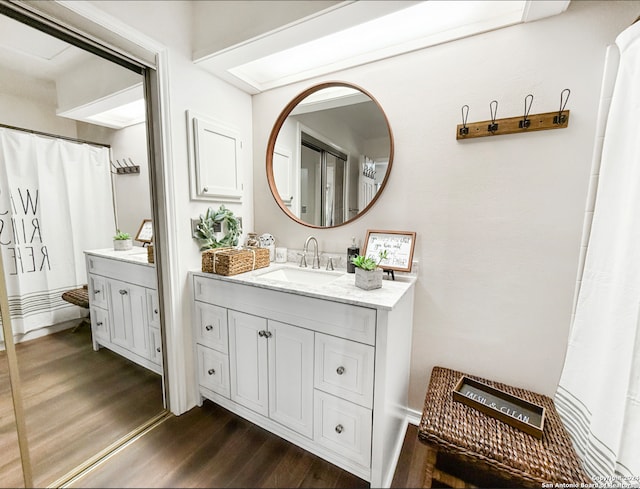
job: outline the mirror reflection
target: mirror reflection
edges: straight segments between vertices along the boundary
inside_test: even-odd
[[[387,119],[381,107],[373,97],[362,89],[350,84],[335,82],[312,87],[295,98],[282,112],[272,131],[267,153],[267,174],[271,190],[279,206],[294,220],[310,227],[333,227],[342,225],[360,216],[372,206],[386,183],[391,168],[393,155],[393,141]]]
[[[0,240],[23,403],[28,445],[35,487],[56,486],[61,478],[164,411],[162,361],[155,264],[149,263],[147,249],[136,243],[129,251],[114,251],[116,230],[134,235],[144,219],[151,217],[143,76],[1,14],[0,31],[9,34],[0,40]],[[10,396],[1,395],[0,400],[2,453],[13,453],[14,431],[8,428],[13,408]],[[14,487],[20,484],[13,470],[0,475],[0,487]],[[5,363],[4,338],[0,337],[0,366]],[[139,166],[139,172],[119,171],[125,166]],[[0,369],[0,383],[5,373]]]

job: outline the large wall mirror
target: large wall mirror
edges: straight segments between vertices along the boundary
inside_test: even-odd
[[[284,109],[276,121],[268,142],[266,164],[267,177],[271,191],[280,208],[293,220],[308,227],[323,228],[340,226],[357,218],[370,209],[386,185],[393,161],[393,137],[387,118],[378,102],[362,88],[344,82],[329,82],[309,88],[292,100]]]

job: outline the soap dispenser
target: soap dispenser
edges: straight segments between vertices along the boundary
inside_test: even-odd
[[[351,246],[347,250],[347,273],[355,273],[355,266],[352,262],[352,258],[356,258],[359,254],[359,249],[356,243],[355,237],[353,237]]]

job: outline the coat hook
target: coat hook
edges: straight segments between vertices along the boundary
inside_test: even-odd
[[[553,123],[556,124],[565,124],[567,116],[562,114],[566,106],[570,93],[570,89],[566,89],[562,90],[560,97],[560,106],[559,111],[557,116],[554,116]],[[566,97],[563,102],[565,91],[566,93]]]
[[[491,124],[488,125],[488,131],[492,132],[493,134],[498,128],[498,124],[494,121],[496,121],[498,102],[494,99],[490,104],[491,120]]]
[[[468,117],[469,110],[469,106],[467,105],[463,105],[461,111],[462,109],[462,123],[463,127],[459,129],[459,134],[462,135],[466,135],[469,133],[469,129],[466,125]],[[465,107],[466,109],[466,114],[465,111]]]
[[[528,118],[531,108],[533,101],[533,94],[529,94],[525,97],[524,106],[524,112],[523,119],[519,123],[519,128],[526,128],[530,127],[531,122]]]

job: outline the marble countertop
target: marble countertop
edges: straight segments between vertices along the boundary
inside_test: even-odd
[[[148,253],[146,247],[141,247],[135,246],[131,249],[122,251],[116,250],[112,248],[92,250],[85,250],[84,253],[86,254],[123,261],[131,263],[135,263],[152,267],[156,266],[152,263],[148,263]]]
[[[197,275],[217,280],[280,291],[355,305],[385,310],[391,310],[405,294],[414,286],[416,279],[415,275],[404,275],[396,274],[396,280],[384,278],[382,288],[371,290],[365,290],[355,286],[355,274],[347,273],[345,269],[328,272],[324,270],[301,269],[295,263],[273,263],[264,268],[231,276],[226,276],[198,271],[192,271],[192,275]],[[284,281],[262,277],[266,274],[283,268],[299,269],[315,273],[328,274],[332,273],[337,277],[329,283],[323,284],[312,284]]]

